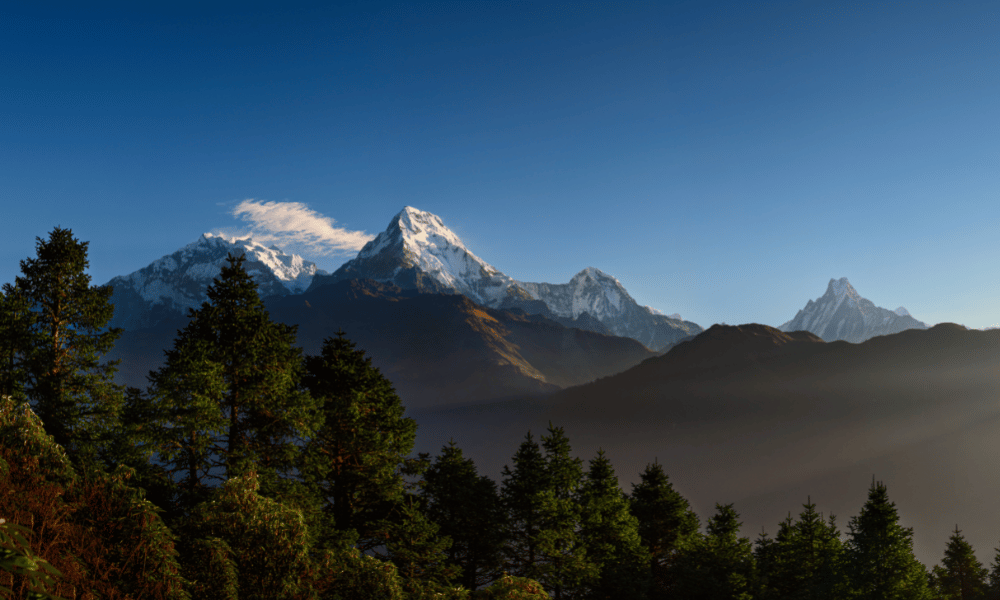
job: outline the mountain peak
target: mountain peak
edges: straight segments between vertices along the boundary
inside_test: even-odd
[[[875,336],[887,335],[914,328],[927,329],[926,324],[916,320],[903,308],[892,311],[879,307],[869,300],[861,296],[851,285],[846,277],[831,279],[824,295],[815,301],[810,300],[804,309],[799,311],[795,318],[779,327],[783,331],[809,331],[819,336],[826,341],[843,340],[855,343],[859,343]]]
[[[828,287],[826,294],[832,294],[839,299],[848,296],[854,298],[860,298],[860,296],[845,276],[839,279],[835,279],[831,278]]]

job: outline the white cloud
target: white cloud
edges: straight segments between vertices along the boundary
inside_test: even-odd
[[[360,250],[366,243],[375,237],[362,231],[353,231],[335,226],[335,220],[311,209],[305,204],[297,202],[265,202],[247,198],[231,210],[231,215],[248,223],[248,235],[258,242],[276,245],[284,251],[322,256],[341,255]],[[248,237],[246,233],[238,237]]]

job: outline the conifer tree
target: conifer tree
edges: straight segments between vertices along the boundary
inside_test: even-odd
[[[518,577],[537,578],[540,555],[538,547],[538,537],[542,526],[541,495],[547,487],[547,477],[544,458],[538,443],[529,431],[512,458],[513,469],[505,465],[502,471],[501,497],[506,516],[507,528],[506,569],[510,574]]]
[[[30,320],[31,316],[30,305],[24,295],[12,286],[6,284],[0,292],[0,395],[15,398],[23,398],[25,375],[20,358],[29,345]]]
[[[424,483],[421,493],[425,501],[427,516],[440,527],[440,534],[451,538],[452,543],[447,552],[449,561],[462,569],[457,581],[471,591],[502,576],[502,552],[504,544],[505,517],[495,482],[487,476],[478,476],[473,460],[464,458],[461,449],[452,441],[443,447],[441,453],[423,475]]]
[[[995,553],[993,562],[991,563],[987,577],[987,598],[990,600],[1000,600],[1000,547],[994,549]]]
[[[452,542],[449,537],[441,535],[438,526],[426,517],[420,507],[419,499],[410,495],[400,503],[396,517],[386,544],[389,559],[396,565],[399,574],[403,581],[403,589],[412,598],[431,598],[438,594],[446,594],[455,586],[451,585],[460,572],[460,568],[449,561],[447,551]]]
[[[825,523],[810,499],[796,522],[790,516],[780,524],[778,532],[773,540],[759,539],[755,552],[761,589],[759,594],[760,598],[779,598],[811,600],[824,600],[844,597],[846,590],[843,572],[843,549],[833,514]]]
[[[318,498],[327,524],[321,536],[325,547],[338,547],[355,540],[362,551],[368,550],[382,543],[389,513],[402,499],[405,490],[403,478],[415,440],[417,422],[404,416],[404,408],[392,385],[372,363],[341,331],[324,341],[320,355],[307,357],[304,384],[319,403],[318,411],[323,423],[306,444],[299,465],[300,471]]]
[[[542,437],[542,445],[545,455],[546,486],[540,496],[541,527],[537,538],[540,561],[538,565],[538,581],[553,593],[557,600],[570,596],[581,588],[588,586],[597,579],[598,567],[587,554],[580,532],[581,508],[577,501],[577,493],[582,481],[582,460],[571,455],[571,447],[563,429],[549,424],[548,435]]]
[[[938,596],[943,600],[982,600],[986,596],[988,571],[976,557],[972,547],[965,539],[956,525],[955,530],[949,539],[941,565],[935,566],[933,570],[934,580]]]
[[[748,538],[738,536],[739,526],[738,515],[731,504],[725,505],[716,504],[716,514],[708,520],[706,533],[693,536],[691,540],[682,547],[672,566],[671,597],[684,598],[688,600],[751,600],[755,578],[755,566],[753,552]]]
[[[670,568],[680,546],[687,539],[697,533],[699,526],[698,516],[691,510],[689,503],[673,487],[662,467],[657,461],[647,465],[640,477],[640,482],[633,485],[631,497],[631,510],[638,520],[638,532],[643,544],[650,552],[650,571],[653,582],[653,597],[663,597],[670,585],[669,578]]]
[[[638,521],[630,512],[628,499],[619,487],[614,470],[604,451],[600,449],[595,458],[590,461],[588,471],[578,495],[578,503],[581,508],[581,538],[588,558],[599,567],[599,575],[584,593],[585,598],[604,599],[639,600],[646,597],[649,591],[649,553],[643,546],[638,531]]]
[[[273,496],[282,485],[281,478],[289,476],[300,448],[295,441],[311,434],[316,426],[316,412],[310,395],[298,389],[302,371],[301,349],[294,347],[296,328],[271,321],[259,296],[256,283],[243,268],[245,257],[230,254],[219,276],[206,291],[209,300],[190,312],[190,322],[181,330],[161,369],[151,374],[153,407],[147,411],[156,422],[147,429],[158,443],[159,460],[176,477],[189,507],[199,500],[209,482],[237,477],[254,470],[258,474],[260,489],[265,496]]]
[[[849,535],[845,545],[845,567],[854,596],[860,600],[923,600],[930,597],[928,587],[928,577],[925,567],[917,561],[912,552],[912,528],[901,527],[894,503],[889,501],[886,486],[873,480],[867,500],[859,515],[849,521]]]
[[[89,265],[87,255],[88,243],[77,240],[71,230],[55,227],[47,240],[36,238],[36,257],[20,261],[22,276],[16,277],[14,286],[4,286],[3,325],[9,336],[5,342],[5,386],[14,392],[17,379],[23,377],[23,390],[32,407],[56,442],[78,460],[97,459],[101,447],[117,424],[122,398],[122,389],[113,382],[117,362],[102,362],[102,357],[110,350],[121,333],[121,329],[104,329],[113,315],[110,287],[92,286],[86,270]]]

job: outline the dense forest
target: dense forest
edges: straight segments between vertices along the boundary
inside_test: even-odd
[[[296,345],[296,328],[272,321],[241,258],[232,256],[166,354],[163,366],[149,375],[147,389],[125,388],[114,383],[116,365],[103,359],[121,332],[107,327],[113,311],[109,288],[90,285],[86,244],[59,227],[36,244],[37,256],[21,261],[21,277],[3,287],[0,309],[0,596],[13,598],[192,599],[640,599],[1000,599],[1000,548],[991,566],[982,565],[957,525],[937,565],[929,570],[912,556],[912,529],[903,527],[885,485],[872,479],[867,501],[841,531],[834,516],[820,514],[810,499],[793,515],[753,540],[740,536],[740,517],[732,505],[719,505],[703,523],[657,461],[648,465],[628,492],[621,489],[611,460],[600,450],[587,462],[577,458],[563,429],[552,424],[540,435],[511,441],[511,458],[499,482],[482,475],[454,442],[435,455],[412,454],[418,429],[389,382],[341,331],[325,339],[320,354],[306,357]]]

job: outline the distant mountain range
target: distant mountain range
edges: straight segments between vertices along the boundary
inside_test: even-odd
[[[810,300],[802,310],[791,320],[781,325],[779,329],[784,332],[799,331],[810,331],[825,341],[843,340],[854,343],[859,343],[874,337],[893,334],[910,329],[927,329],[928,325],[913,318],[903,306],[893,311],[876,306],[871,301],[861,297],[845,277],[838,280],[831,279],[824,295],[814,301]]]
[[[209,234],[133,273],[110,280],[116,312],[111,324],[127,331],[115,352],[125,360],[126,382],[142,387],[147,370],[157,367],[189,311],[206,300],[205,292],[231,253],[245,255],[245,268],[254,278],[275,318],[299,326],[299,342],[309,352],[317,352],[322,339],[341,328],[368,350],[390,378],[418,404],[484,400],[551,391],[617,373],[702,332],[701,326],[638,304],[617,279],[592,266],[582,270],[565,284],[516,281],[476,256],[437,216],[408,206],[392,218],[387,228],[332,274],[318,269],[314,263],[247,239],[235,239]],[[927,328],[901,307],[891,312],[861,297],[845,278],[831,281],[825,294],[780,327],[783,332],[809,331],[819,339],[858,342],[912,328]]]
[[[407,206],[392,219],[387,229],[363,247],[356,258],[344,264],[331,275],[316,275],[310,288],[350,279],[367,279],[394,284],[403,289],[415,289],[423,291],[459,293],[484,306],[502,309],[518,308],[530,314],[540,314],[565,325],[635,339],[656,351],[702,330],[697,324],[681,320],[678,315],[668,316],[635,302],[618,280],[593,267],[586,268],[565,284],[529,283],[515,280],[473,254],[438,216]]]

